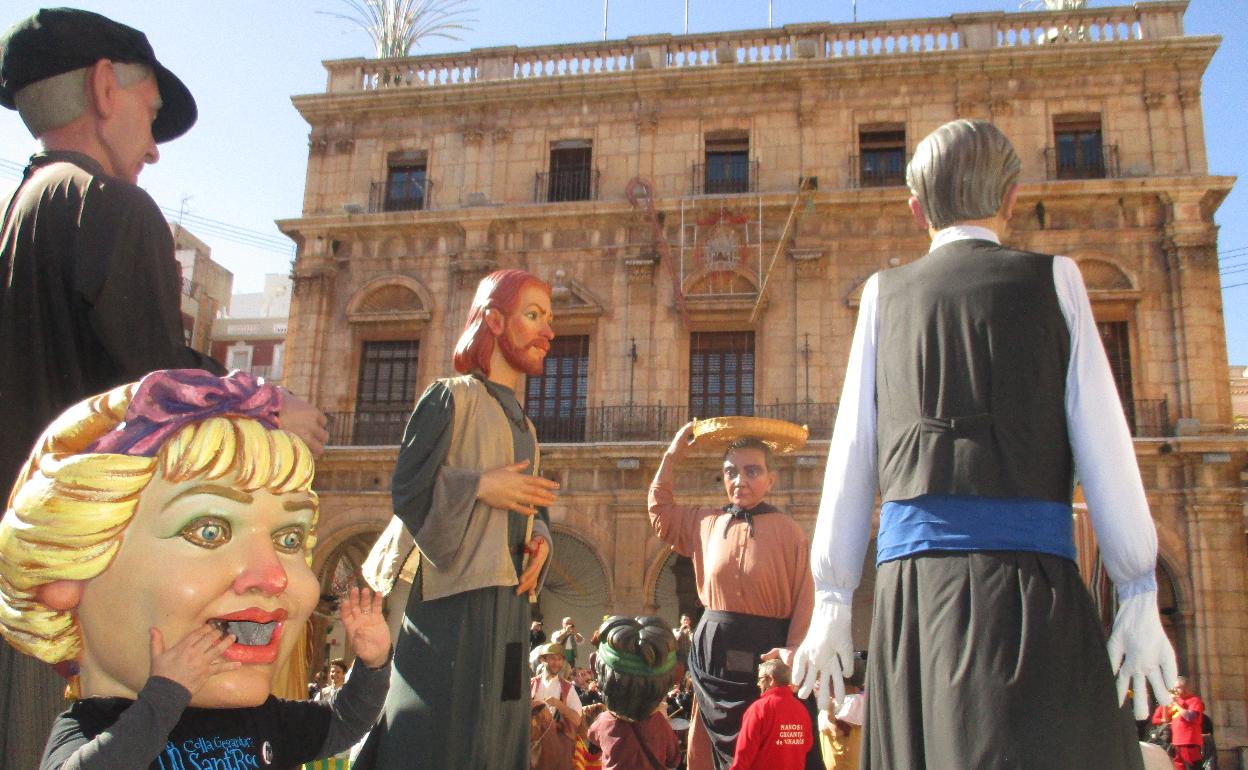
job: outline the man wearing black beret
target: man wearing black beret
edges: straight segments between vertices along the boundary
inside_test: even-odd
[[[144,33],[97,14],[70,8],[43,9],[12,27],[0,39],[0,105],[15,110],[44,150],[33,156],[16,191],[0,208],[0,419],[6,434],[0,445],[0,500],[6,498],[41,430],[68,406],[159,369],[194,368],[225,374],[219,363],[185,345],[180,310],[180,282],[171,233],[155,201],[136,185],[141,169],[159,158],[158,144],[185,134],[198,118],[195,102],[187,87],[158,61]],[[47,727],[64,704],[59,695],[63,685],[46,667],[0,644],[0,764],[4,768],[37,768]],[[305,402],[286,393],[280,415],[283,428],[301,435],[318,455],[326,438],[323,415]]]

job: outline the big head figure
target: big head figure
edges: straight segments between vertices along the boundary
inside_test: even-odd
[[[135,697],[148,677],[154,644],[172,645],[208,624],[237,638],[222,656],[241,665],[214,675],[193,696],[191,705],[213,708],[259,705],[269,694],[275,673],[285,664],[319,595],[318,584],[307,563],[317,514],[312,455],[300,438],[275,428],[281,395],[243,372],[220,378],[194,369],[156,372],[140,381],[86,400],[66,411],[44,434],[20,476],[0,527],[0,631],[17,649],[54,665],[78,684],[81,695]]]
[[[514,387],[520,374],[538,376],[543,373],[544,359],[555,336],[552,330],[551,289],[544,281],[522,270],[508,269],[494,272],[482,279],[475,294],[464,330],[455,348],[453,362],[456,370],[463,374],[479,371],[487,378]]]

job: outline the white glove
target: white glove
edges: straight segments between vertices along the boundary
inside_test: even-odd
[[[1158,702],[1166,702],[1166,695],[1173,687],[1177,678],[1177,665],[1174,650],[1163,629],[1157,605],[1155,590],[1132,596],[1121,603],[1107,646],[1112,671],[1117,674],[1117,694],[1119,703],[1123,703],[1129,686],[1133,691],[1133,710],[1136,721],[1146,719],[1149,713],[1146,680]]]
[[[833,721],[826,710],[819,710],[817,715],[818,727],[818,732],[822,734],[835,735],[836,732]]]
[[[806,698],[816,690],[818,708],[825,711],[829,706],[831,690],[835,691],[835,699],[838,703],[844,700],[844,678],[853,674],[854,664],[850,606],[833,600],[816,601],[807,635],[793,657],[793,682],[799,685],[798,698]]]

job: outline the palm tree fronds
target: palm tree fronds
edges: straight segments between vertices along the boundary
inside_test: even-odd
[[[392,58],[408,56],[423,38],[436,37],[451,40],[462,40],[456,33],[469,31],[476,19],[469,17],[474,9],[465,7],[467,0],[339,0],[352,11],[344,14],[325,10],[320,13],[349,21],[364,30],[373,40],[377,58]]]

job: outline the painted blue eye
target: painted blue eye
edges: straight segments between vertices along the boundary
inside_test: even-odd
[[[225,522],[215,518],[199,518],[189,523],[181,532],[182,537],[194,545],[205,548],[214,549],[229,542],[231,534],[229,525]]]
[[[288,553],[295,553],[303,550],[306,540],[306,532],[300,527],[293,527],[281,531],[275,534],[274,539],[274,543],[278,549]]]

